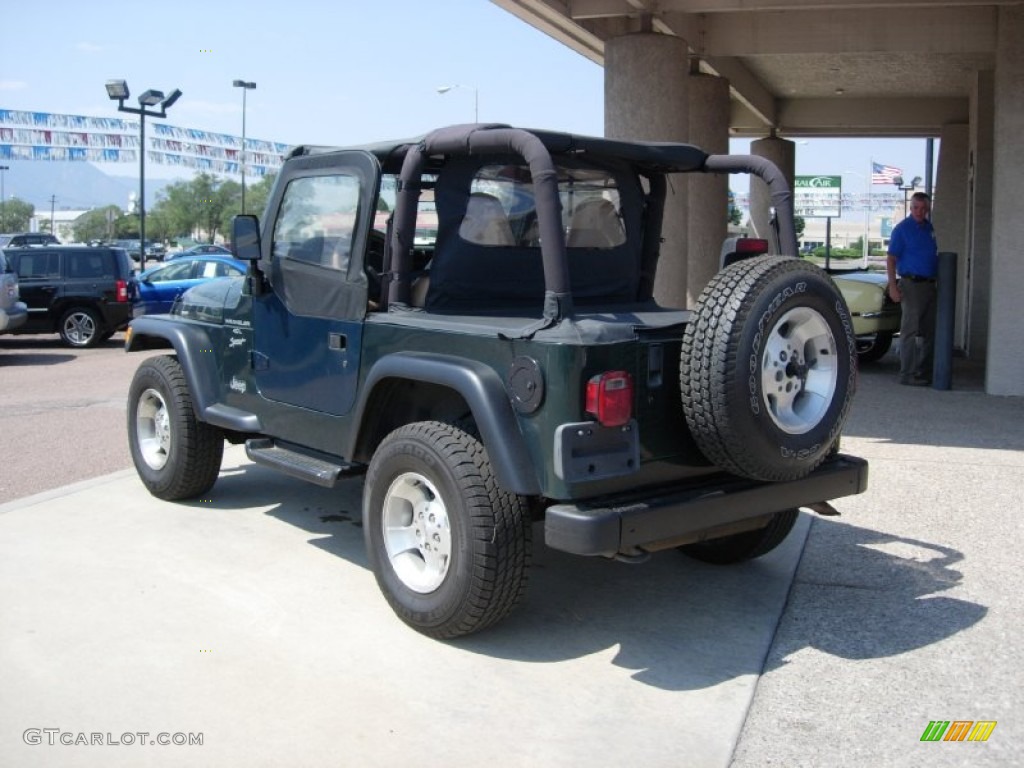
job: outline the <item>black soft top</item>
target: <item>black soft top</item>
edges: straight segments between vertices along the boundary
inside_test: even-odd
[[[681,143],[627,141],[546,130],[525,128],[518,129],[537,137],[551,155],[584,154],[627,161],[643,173],[667,173],[700,171],[708,155],[696,146]],[[385,173],[398,173],[408,148],[422,144],[429,137],[443,133],[446,139],[469,146],[470,136],[479,131],[508,129],[512,126],[501,124],[468,124],[452,126],[416,137],[343,147],[333,147],[306,145],[298,146],[289,153],[288,157],[327,153],[345,150],[361,150],[373,154],[379,161]]]

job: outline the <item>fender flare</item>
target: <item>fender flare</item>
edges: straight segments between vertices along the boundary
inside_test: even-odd
[[[493,466],[498,483],[506,490],[523,495],[538,495],[540,487],[525,440],[520,430],[502,379],[495,370],[480,362],[442,354],[411,352],[399,352],[383,358],[373,365],[362,385],[355,415],[356,423],[362,425],[365,408],[378,384],[387,379],[402,379],[435,384],[447,387],[461,395],[470,408]],[[361,430],[353,430],[348,455],[352,454],[358,442]]]
[[[174,349],[188,385],[196,418],[213,425],[244,432],[261,432],[258,416],[222,404],[223,387],[214,361],[213,344],[207,329],[201,325],[165,320],[158,316],[147,317],[143,316],[133,320],[130,325],[131,332],[126,342],[126,352],[160,348],[168,346]],[[154,343],[156,339],[162,340],[164,344]]]

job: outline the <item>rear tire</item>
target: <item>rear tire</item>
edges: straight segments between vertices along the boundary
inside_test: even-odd
[[[224,439],[221,430],[198,420],[194,414],[192,400],[182,368],[176,358],[171,356],[156,356],[145,360],[137,371],[130,386],[128,404],[128,433],[131,455],[140,478],[152,495],[165,500],[181,500],[201,495],[213,486],[218,476],[223,455]]]
[[[380,589],[399,618],[418,631],[435,638],[448,639],[474,633],[503,619],[518,603],[525,592],[530,555],[531,523],[525,498],[498,488],[485,448],[475,437],[453,426],[438,422],[419,422],[400,427],[383,440],[371,459],[365,482],[363,520],[368,557]]]
[[[719,272],[702,292],[693,319],[685,328],[680,363],[680,383],[684,415],[698,446],[711,462],[735,475],[763,481],[787,481],[805,477],[825,459],[846,421],[855,388],[857,365],[855,344],[848,308],[839,290],[824,271],[798,259],[783,257],[760,257],[740,261]]]
[[[75,307],[66,311],[62,316],[59,323],[58,331],[63,342],[70,347],[79,348],[86,348],[93,347],[101,341],[102,331],[98,313],[93,309],[86,307]]]
[[[790,533],[798,518],[799,510],[794,508],[776,513],[765,528],[682,546],[677,549],[688,556],[703,562],[719,565],[726,565],[744,562],[764,555],[778,547]]]

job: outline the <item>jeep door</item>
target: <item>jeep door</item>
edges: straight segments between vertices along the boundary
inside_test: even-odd
[[[363,261],[368,233],[371,227],[381,174],[376,158],[363,151],[345,151],[293,159],[286,165],[268,209],[272,216],[265,232],[261,265],[271,288],[253,299],[254,346],[253,363],[256,384],[263,398],[335,415],[347,415],[355,402],[363,322],[367,310],[368,284]]]

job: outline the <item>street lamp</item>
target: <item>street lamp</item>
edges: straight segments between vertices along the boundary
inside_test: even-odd
[[[146,261],[145,244],[145,200],[144,196],[145,180],[145,116],[165,118],[166,112],[183,94],[178,88],[165,97],[161,91],[151,89],[144,92],[138,97],[139,107],[126,106],[123,102],[131,96],[125,79],[107,80],[106,87],[108,97],[113,101],[118,101],[118,111],[139,115],[140,119],[140,184],[139,203],[140,265],[144,270]],[[147,109],[159,105],[159,111]]]
[[[5,202],[4,179],[4,175],[7,170],[9,170],[9,166],[4,165],[0,165],[0,231],[6,231],[5,212]]]
[[[256,82],[249,82],[236,78],[233,82],[233,87],[242,88],[243,92],[242,128],[241,171],[241,183],[242,187],[241,200],[241,212],[245,215],[245,193],[246,189],[245,176],[246,152],[246,95],[248,90],[256,88]]]
[[[902,176],[894,176],[893,181],[895,186],[904,192],[904,218],[906,218],[908,214],[908,193],[916,188],[922,181],[921,176],[915,176],[909,184],[904,184],[904,180]]]
[[[456,84],[439,87],[436,89],[438,93],[442,95],[454,89],[462,88],[472,90],[474,94],[474,123],[479,123],[478,110],[478,89],[473,86],[468,86]]]

